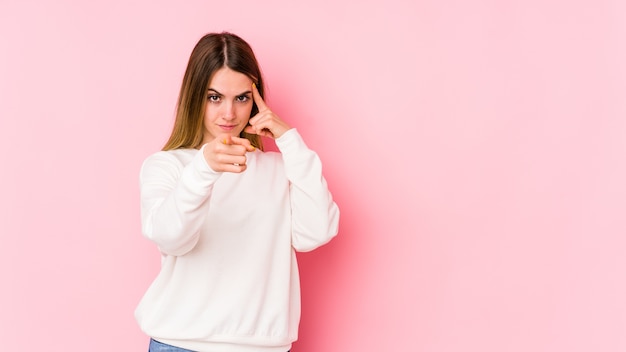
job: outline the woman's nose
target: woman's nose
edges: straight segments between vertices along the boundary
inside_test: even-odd
[[[230,120],[235,118],[235,111],[234,104],[231,102],[225,102],[227,103],[223,104],[223,109],[222,114],[224,119],[226,119]]]

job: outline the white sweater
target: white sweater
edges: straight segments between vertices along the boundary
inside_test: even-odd
[[[281,153],[256,151],[247,153],[247,170],[240,174],[215,172],[207,165],[201,150],[185,149],[157,152],[146,159],[140,172],[142,229],[144,236],[156,243],[162,254],[162,269],[136,308],[135,316],[142,330],[149,336],[161,342],[196,351],[244,352],[251,351],[287,352],[297,337],[300,314],[300,286],[295,251],[310,251],[324,244],[337,234],[339,213],[322,175],[322,166],[317,154],[309,149],[295,129],[291,129],[275,141]]]

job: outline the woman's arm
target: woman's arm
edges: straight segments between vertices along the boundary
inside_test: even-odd
[[[292,214],[292,246],[299,251],[310,251],[330,241],[338,233],[339,213],[338,205],[334,202],[322,173],[322,164],[317,154],[308,148],[299,134],[295,129],[290,129],[275,141],[282,154],[287,177],[290,182],[290,194]]]
[[[146,159],[141,168],[140,179],[142,230],[144,236],[156,243],[160,250],[166,254],[178,256],[188,252],[197,244],[199,237],[199,231],[206,215],[213,184],[221,174],[212,170],[205,161],[202,149],[193,158],[189,164],[185,165],[171,153],[165,152],[159,152]]]

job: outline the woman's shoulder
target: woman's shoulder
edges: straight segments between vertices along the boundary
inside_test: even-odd
[[[158,151],[150,155],[144,160],[142,168],[148,168],[152,166],[161,167],[166,166],[177,168],[181,168],[190,163],[193,158],[199,151],[195,149],[173,149],[175,150]]]
[[[154,159],[159,160],[177,160],[181,161],[192,158],[198,153],[197,149],[180,148],[182,149],[165,150],[157,151],[150,155],[145,159],[146,161]]]

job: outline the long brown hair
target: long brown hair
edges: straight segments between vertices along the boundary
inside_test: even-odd
[[[183,148],[198,148],[203,141],[204,121],[204,114],[206,106],[208,85],[214,73],[221,68],[226,67],[246,75],[257,85],[260,94],[264,99],[264,86],[261,71],[255,56],[249,44],[238,36],[228,32],[210,33],[202,37],[192,51],[183,80],[176,109],[176,116],[173,129],[169,139],[162,150],[169,150]],[[260,136],[243,132],[239,136],[249,140],[254,147],[264,150]],[[258,107],[254,103],[250,117],[258,113]]]

